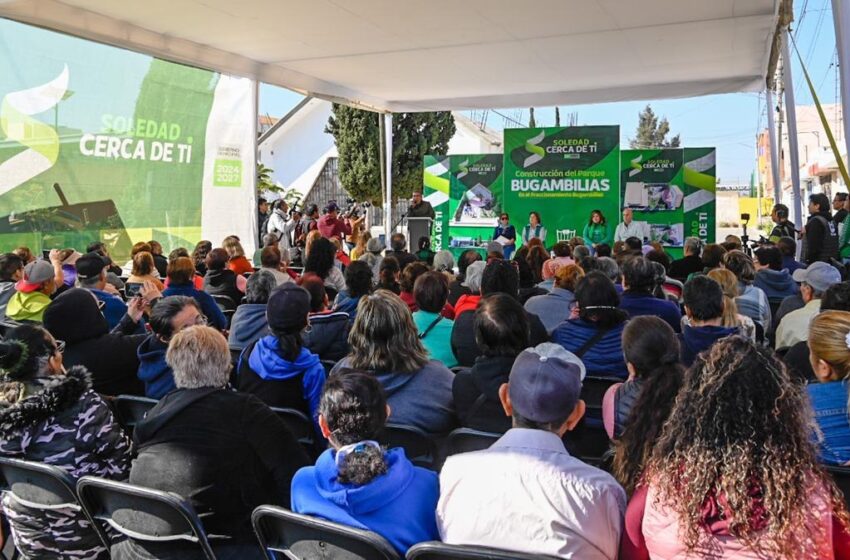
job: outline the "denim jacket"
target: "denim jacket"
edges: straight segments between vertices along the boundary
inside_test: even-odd
[[[837,381],[825,383],[811,383],[806,386],[811,401],[814,417],[822,433],[822,440],[818,442],[818,449],[821,462],[829,464],[840,465],[850,461],[850,422],[847,405],[848,395],[848,387],[846,382]]]

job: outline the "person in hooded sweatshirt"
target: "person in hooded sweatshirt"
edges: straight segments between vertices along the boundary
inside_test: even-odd
[[[386,392],[393,414],[394,422],[414,427],[429,434],[446,434],[456,426],[456,421],[452,396],[453,373],[439,361],[431,359],[418,336],[418,332],[408,307],[398,296],[387,290],[379,289],[361,299],[349,339],[352,351],[331,370],[331,376],[347,369],[372,372],[380,382]]]
[[[483,298],[475,312],[474,321],[475,340],[482,353],[476,360],[471,369],[458,372],[455,376],[452,389],[454,401],[462,427],[493,433],[504,433],[512,427],[512,419],[505,414],[499,395],[499,387],[507,382],[510,372],[516,358],[529,344],[530,329],[527,315],[518,301],[506,294],[498,293]]]
[[[236,350],[241,352],[244,348],[259,339],[269,334],[268,324],[266,318],[267,303],[273,291],[277,285],[276,279],[269,271],[259,270],[248,278],[246,290],[246,302],[238,307],[232,318],[228,336],[229,347],[231,351]]]
[[[320,407],[319,425],[332,447],[320,455],[315,466],[300,469],[293,478],[291,494],[293,511],[376,533],[385,538],[402,557],[414,543],[439,539],[435,514],[439,493],[439,481],[436,473],[412,464],[402,448],[384,449],[376,441],[392,413],[380,383],[371,375],[351,370],[334,376],[325,384]]]
[[[325,371],[318,356],[303,346],[301,334],[308,325],[308,314],[310,310],[310,294],[302,287],[287,282],[274,290],[267,304],[266,317],[271,334],[261,338],[243,350],[237,366],[238,375],[237,386],[238,391],[254,394],[271,407],[296,409],[316,421],[322,387],[325,381]]]
[[[347,355],[349,351],[348,337],[351,324],[351,316],[345,311],[332,311],[328,308],[329,301],[323,280],[317,275],[309,273],[301,277],[298,284],[310,293],[310,312],[308,318],[308,327],[302,334],[302,340],[305,347],[319,356],[320,360],[338,361]]]
[[[754,251],[754,264],[756,271],[755,278],[753,285],[761,289],[767,297],[770,303],[780,303],[786,297],[799,294],[799,287],[792,277],[791,272],[783,267],[783,257],[781,251],[776,246],[763,246]]]
[[[695,276],[684,285],[683,300],[688,324],[683,326],[683,332],[679,335],[680,341],[682,363],[688,367],[693,363],[698,354],[712,347],[716,341],[731,335],[740,334],[738,327],[722,327],[724,306],[723,292],[719,283],[707,276]]]
[[[199,515],[208,534],[228,536],[230,539],[210,539],[215,557],[221,560],[257,560],[265,558],[251,527],[251,513],[260,504],[271,504],[289,507],[292,478],[299,469],[310,464],[307,455],[279,417],[255,396],[231,390],[226,384],[232,367],[226,340],[220,332],[207,326],[195,325],[177,332],[170,341],[165,360],[173,371],[176,388],[158,402],[136,426],[133,435],[138,455],[130,470],[129,483],[177,494],[188,500]],[[151,542],[127,540],[112,546],[112,559],[117,560],[136,560],[154,558],[161,560],[204,560],[204,555],[196,543],[184,541]]]
[[[149,321],[152,333],[145,338],[138,349],[139,366],[137,376],[145,384],[145,397],[159,399],[175,388],[173,373],[166,360],[166,353],[171,337],[189,326],[206,324],[206,319],[203,315],[197,302],[192,298],[185,296],[167,296],[157,301],[150,314]]]
[[[66,366],[83,366],[91,372],[92,388],[100,394],[113,395],[127,394],[134,395],[144,395],[144,387],[136,374],[139,367],[138,349],[146,338],[145,334],[132,334],[144,311],[144,299],[135,297],[127,311],[132,323],[129,334],[118,328],[111,332],[106,319],[100,309],[99,301],[90,291],[80,288],[71,288],[57,297],[45,311],[43,325],[56,339],[64,341],[66,345],[63,356]]]
[[[5,318],[7,304],[15,293],[15,284],[22,278],[24,266],[21,258],[17,255],[13,253],[0,254],[0,318]]]

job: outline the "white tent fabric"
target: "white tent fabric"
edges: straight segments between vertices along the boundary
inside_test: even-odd
[[[291,88],[306,94],[390,112],[578,104],[677,97],[763,89],[781,0],[537,0],[529,3],[512,0],[358,0],[354,2],[338,0],[146,0],[142,2],[117,2],[113,0],[0,0],[1,16],[176,61]]]

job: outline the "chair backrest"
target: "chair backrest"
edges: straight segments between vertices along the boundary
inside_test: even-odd
[[[77,482],[77,490],[81,504],[93,518],[104,522],[116,531],[135,541],[158,543],[180,541],[194,543],[201,549],[208,560],[215,560],[215,556],[198,515],[187,501],[175,494],[91,476],[84,476]]]
[[[114,408],[117,414],[119,422],[131,434],[136,425],[145,418],[146,414],[157,404],[157,400],[144,397],[129,395],[119,395],[114,400]]]
[[[436,541],[430,541],[417,544],[409,549],[406,556],[406,560],[543,560],[556,558],[551,556],[524,553],[486,547],[459,545],[451,545]]]
[[[595,423],[588,422],[587,419],[583,419],[573,430],[569,431],[564,435],[563,440],[566,447],[570,454],[590,464],[597,466],[601,465],[604,461],[604,457],[610,447],[609,439],[604,427]]]
[[[582,382],[581,398],[585,403],[587,408],[586,417],[602,421],[602,401],[605,393],[611,385],[625,381],[623,379],[615,377],[603,376],[594,376],[588,375]]]
[[[486,432],[464,428],[460,428],[451,432],[448,437],[446,443],[446,456],[462,453],[481,450],[489,448],[492,444],[500,438],[502,434]]]
[[[277,552],[284,553],[288,559],[299,560],[331,559],[336,560],[401,560],[399,556],[384,538],[375,533],[342,525],[321,519],[295,513],[280,507],[264,505],[255,509],[252,515],[252,522],[256,536],[268,560],[275,560]]]
[[[77,495],[74,478],[67,472],[56,466],[12,458],[0,457],[0,490],[10,493],[15,501],[33,509],[46,510],[65,508],[80,512],[91,521],[87,511],[82,507]],[[94,529],[105,548],[109,549],[110,541],[99,525],[92,523]]]
[[[850,509],[850,467],[835,466],[825,465],[825,469],[832,475],[833,479],[838,487],[844,495],[847,506]]]
[[[575,238],[578,230],[563,229],[561,230],[556,230],[556,239],[558,242],[567,241],[571,240],[574,236]]]
[[[303,412],[289,408],[278,408],[272,407],[272,409],[284,423],[292,434],[305,449],[311,457],[315,457],[317,451],[316,444],[315,429],[312,421]]]
[[[224,311],[235,310],[238,304],[230,297],[226,295],[222,294],[211,294],[213,299],[220,309],[224,312]]]
[[[409,426],[398,424],[388,423],[378,441],[389,448],[402,447],[408,459],[416,465],[431,469],[435,469],[436,459],[436,447],[434,442],[429,436],[419,429]]]

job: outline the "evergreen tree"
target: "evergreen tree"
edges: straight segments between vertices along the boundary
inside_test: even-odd
[[[649,104],[639,113],[639,121],[635,138],[630,139],[630,147],[634,149],[642,149],[672,147],[680,147],[680,136],[677,134],[668,140],[667,137],[670,131],[670,126],[668,121],[665,116],[659,120],[658,116],[653,112]]]
[[[379,131],[379,116],[375,113],[334,103],[333,111],[325,131],[334,136],[339,156],[339,177],[343,186],[353,198],[378,204],[382,203]],[[456,130],[451,112],[433,112],[428,113],[401,113],[393,115],[393,198],[409,198],[414,188],[421,188],[423,171],[422,164],[423,156],[427,154],[446,154],[449,143]]]
[[[530,114],[529,119],[529,123],[528,127],[531,128],[536,128],[536,122],[534,112],[534,106],[529,109]]]

